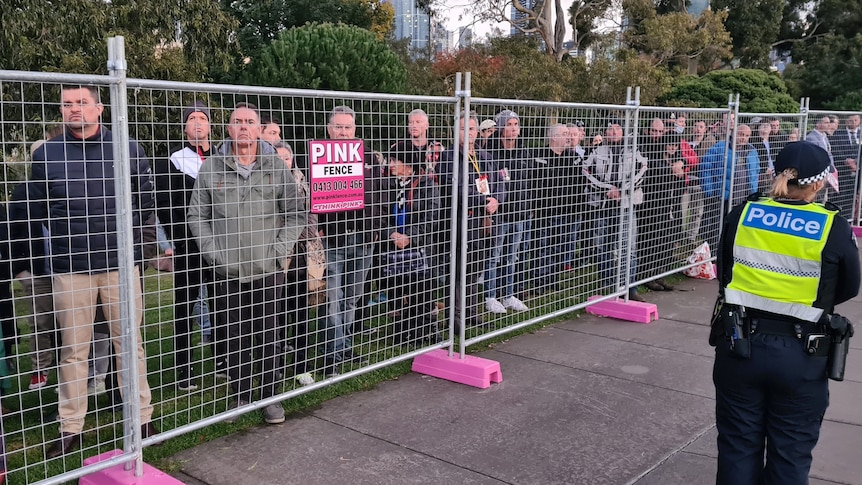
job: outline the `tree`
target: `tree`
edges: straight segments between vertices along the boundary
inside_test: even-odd
[[[406,79],[405,67],[395,54],[370,31],[355,26],[324,24],[311,24],[281,32],[273,42],[261,50],[260,55],[250,61],[243,75],[246,82],[257,85],[298,88],[333,90],[345,90],[397,93],[402,92]]]
[[[769,54],[780,33],[786,0],[712,0],[710,6],[716,12],[723,11],[728,13],[725,25],[733,40],[733,54],[742,67],[759,68],[766,68],[770,65],[769,60]]]
[[[566,32],[565,11],[562,5],[562,0],[472,0],[471,7],[478,17],[484,20],[508,23],[521,33],[530,36],[538,36],[544,44],[546,53],[558,63],[562,60],[567,51],[563,47]],[[515,21],[510,14],[510,7],[520,14],[521,20]]]
[[[369,0],[221,0],[222,8],[239,23],[238,39],[244,56],[253,58],[265,46],[278,37],[279,33],[292,27],[298,27],[311,23],[327,23],[353,25],[372,31],[380,41],[391,31],[395,11],[390,3]]]
[[[597,21],[604,18],[612,5],[612,0],[574,0],[569,9],[569,21],[573,31],[573,50],[579,53],[590,46],[597,39],[596,26]]]
[[[727,16],[726,12],[713,12],[707,9],[697,19],[692,15],[682,12],[659,15],[644,21],[644,31],[643,38],[640,42],[643,51],[651,56],[656,65],[680,65],[688,68],[690,62],[697,61],[706,67],[714,66],[718,61],[731,59],[730,34],[725,30],[723,23]]]
[[[810,98],[813,109],[823,107],[857,109],[858,92],[862,92],[862,79],[858,74],[862,65],[862,25],[862,0],[818,0],[810,10],[804,22],[805,29],[800,37],[792,42],[793,64],[784,72],[787,78],[798,85],[802,95]]]
[[[105,74],[106,70],[107,37],[125,35],[129,77],[152,78],[186,81],[203,81],[209,78],[210,68],[227,69],[237,46],[230,41],[234,22],[219,9],[217,2],[210,0],[191,0],[167,2],[156,0],[115,0],[111,2],[96,0],[18,0],[4,6],[0,37],[0,68],[7,69]]]
[[[727,106],[729,95],[740,94],[740,111],[747,112],[785,113],[799,112],[799,105],[788,93],[787,87],[784,82],[778,75],[755,69],[738,69],[713,71],[701,77],[688,76],[677,79],[669,92],[660,98],[659,102],[677,106],[689,106],[707,108],[719,108]]]

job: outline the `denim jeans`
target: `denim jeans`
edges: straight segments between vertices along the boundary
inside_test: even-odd
[[[208,299],[207,286],[205,285],[201,285],[198,299],[195,303],[193,309],[193,315],[197,315],[198,319],[198,325],[201,331],[201,335],[208,338],[212,337],[210,314],[207,299]]]
[[[578,234],[581,228],[582,223],[580,214],[569,214],[571,215],[562,216],[559,223],[562,231],[561,238],[562,260],[562,264],[574,266],[578,240]]]
[[[486,297],[496,298],[498,294],[498,281],[501,287],[501,297],[507,297],[514,294],[515,272],[519,254],[521,250],[521,243],[524,236],[525,228],[524,220],[516,222],[504,222],[496,226],[497,231],[494,240],[494,244],[485,277]]]
[[[326,359],[339,363],[343,358],[342,353],[351,347],[351,334],[357,303],[362,296],[364,283],[373,258],[372,244],[365,243],[362,235],[353,234],[346,237],[345,245],[339,247],[332,245],[327,239],[324,243],[326,259],[326,273],[327,295],[325,329],[325,347]]]
[[[626,265],[622,258],[630,256],[631,260],[628,268],[629,280],[621,279],[621,284],[626,284],[634,281],[637,265],[636,247],[637,235],[637,221],[630,210],[625,211],[621,218],[617,210],[612,211],[604,210],[594,222],[594,244],[597,250],[597,260],[600,278],[600,286],[605,287],[612,285],[617,286],[614,277],[614,266],[615,261],[620,263],[620,270]],[[630,214],[634,223],[631,233],[631,250],[628,249]]]

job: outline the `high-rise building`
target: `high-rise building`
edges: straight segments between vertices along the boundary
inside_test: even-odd
[[[529,27],[529,22],[526,14],[516,9],[513,3],[510,7],[510,18],[512,22],[510,29],[510,36],[524,35],[516,26],[520,26],[521,28],[525,28]],[[520,4],[525,8],[531,10],[535,10],[539,0],[520,0]]]
[[[473,43],[473,33],[471,27],[460,27],[458,33],[458,38],[456,43],[459,49],[470,47]]]
[[[434,48],[434,52],[438,53],[443,52],[448,52],[454,49],[454,43],[453,41],[454,33],[446,29],[444,23],[440,21],[434,21],[432,25],[431,37]]]
[[[392,5],[395,13],[394,22],[394,39],[400,39],[411,38],[410,48],[415,52],[427,52],[431,41],[431,22],[429,14],[418,7],[416,0],[386,0]]]

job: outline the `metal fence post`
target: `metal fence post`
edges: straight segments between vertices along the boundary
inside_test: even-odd
[[[468,245],[469,227],[467,217],[468,203],[468,170],[460,170],[458,163],[459,159],[467,160],[469,156],[469,135],[460,140],[460,123],[456,121],[454,140],[454,146],[458,147],[460,142],[462,157],[459,157],[459,150],[453,150],[453,174],[457,175],[452,179],[461,178],[461,191],[454,199],[463,201],[462,208],[455,206],[453,210],[453,218],[456,211],[460,211],[459,228],[462,236],[458,242],[455,255],[459,265],[458,270],[463,277],[458,282],[456,278],[451,278],[456,285],[460,285],[459,300],[461,311],[459,315],[459,352],[461,360],[465,358],[466,350],[465,340],[466,336],[467,311],[466,307],[468,286]],[[458,95],[464,99],[464,121],[469,131],[469,122],[471,87],[471,72],[465,72],[463,89]]]
[[[638,149],[637,144],[640,102],[640,86],[633,88],[627,87],[627,95],[624,132],[623,133],[623,159],[629,154],[632,161],[631,171],[624,176],[629,177],[630,187],[628,196],[629,204],[627,209],[620,203],[620,238],[626,241],[625,254],[620,257],[617,288],[624,287],[626,292],[624,298],[628,301],[631,283],[637,279],[630,277],[636,256],[636,222],[634,200],[634,178],[637,171],[637,161],[635,155]],[[628,218],[627,224],[623,224],[623,218]],[[624,198],[626,193],[621,194]],[[623,230],[627,234],[622,234]]]
[[[738,125],[737,120],[739,112],[739,94],[729,94],[727,121],[725,128],[725,160],[724,169],[722,172],[723,181],[722,179],[721,190],[718,196],[720,206],[719,209],[719,235],[720,233],[720,228],[723,227],[723,220],[726,214],[732,207],[728,207],[729,203],[733,200],[733,182],[735,174],[737,152],[735,144],[737,136],[737,129]],[[726,176],[729,162],[730,166],[730,175],[729,180]],[[728,199],[724,201],[724,195],[727,190],[728,195]],[[732,129],[727,129],[727,126],[732,124]]]
[[[143,474],[142,462],[140,409],[137,356],[135,350],[138,344],[137,326],[133,320],[137,312],[137,303],[133,289],[137,278],[134,272],[134,252],[133,215],[130,168],[129,164],[130,156],[126,77],[126,62],[124,52],[124,37],[119,36],[108,39],[108,68],[111,75],[117,79],[110,87],[111,113],[111,126],[114,137],[113,150],[116,200],[117,214],[119,275],[121,307],[121,340],[124,369],[117,369],[124,374],[123,390],[124,444],[124,452],[135,454],[135,477]],[[131,469],[131,463],[126,463],[126,469]]]
[[[460,274],[465,274],[465,266],[459,264],[458,256],[461,250],[458,240],[457,233],[462,230],[460,226],[463,222],[459,217],[458,201],[461,200],[462,194],[457,190],[459,186],[458,179],[460,173],[460,164],[459,141],[460,137],[459,122],[459,117],[462,112],[462,73],[458,72],[455,79],[456,111],[453,120],[454,138],[452,160],[452,188],[451,192],[452,202],[450,213],[450,257],[448,282],[449,286],[449,306],[450,310],[447,314],[449,323],[449,333],[451,342],[448,347],[448,354],[450,358],[454,353],[454,329],[460,325],[459,333],[462,343],[464,338],[465,318],[464,318],[465,294],[456,292],[457,279],[453,275]],[[462,308],[462,312],[458,316],[457,322],[455,308]]]

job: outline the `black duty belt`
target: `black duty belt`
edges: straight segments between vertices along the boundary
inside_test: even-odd
[[[762,318],[751,316],[751,327],[752,333],[794,337],[801,338],[802,335],[820,333],[824,333],[824,329],[822,325],[814,323],[795,322],[791,321]]]

